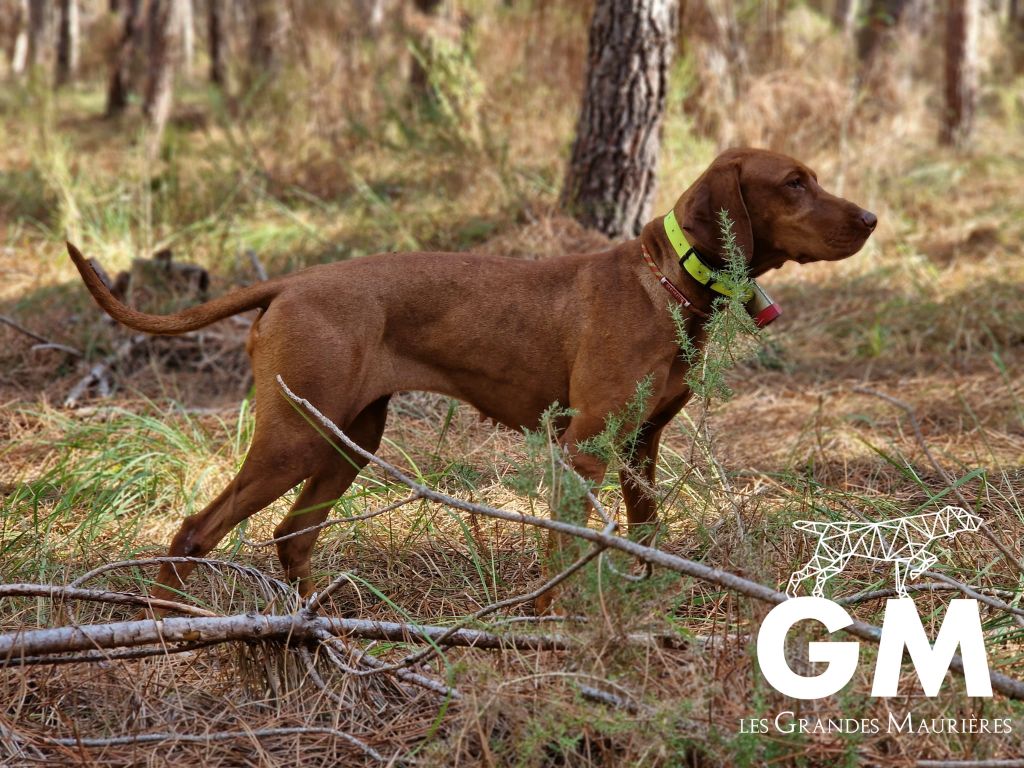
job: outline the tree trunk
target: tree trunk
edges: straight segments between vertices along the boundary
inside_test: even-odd
[[[855,28],[859,4],[858,0],[836,0],[833,10],[833,24],[843,35],[847,37],[851,36]]]
[[[1007,11],[1011,50],[1011,56],[1014,72],[1018,74],[1024,71],[1024,0],[1010,0]]]
[[[60,0],[59,7],[58,36],[55,79],[55,85],[59,87],[66,84],[72,80],[77,72],[80,47],[80,32],[78,0]]]
[[[49,23],[50,19],[49,6],[49,0],[29,0],[28,27],[28,38],[26,68],[30,71],[43,64],[49,53]]]
[[[972,133],[978,88],[977,41],[979,7],[977,0],[950,0],[947,10],[945,53],[945,113],[940,137],[941,143],[962,148],[968,144]]]
[[[678,11],[677,0],[597,0],[589,32],[588,71],[576,136],[562,194],[562,203],[581,223],[615,237],[637,235],[650,216],[660,141],[660,132],[668,85],[668,75],[674,52]]]
[[[876,56],[894,37],[898,29],[902,27],[918,34],[922,33],[928,25],[934,8],[925,0],[870,0],[867,6],[864,23],[859,30],[857,38],[857,48],[858,56],[863,68],[870,66]]]
[[[180,56],[181,17],[183,0],[151,0],[149,12],[149,62],[144,107],[144,113],[152,131],[151,152],[158,147],[171,109],[174,79]]]
[[[134,89],[143,42],[145,29],[146,3],[142,0],[126,0],[121,4],[124,15],[124,27],[113,62],[107,98],[106,115],[112,117],[122,113],[128,105],[130,94]]]
[[[226,0],[208,0],[208,39],[210,64],[209,77],[210,81],[223,88],[227,83],[227,46],[226,27],[227,17]]]
[[[181,57],[182,73],[186,78],[190,78],[193,72],[195,56],[195,25],[193,0],[182,0],[181,15],[181,40],[182,52]]]
[[[12,23],[12,32],[9,55],[10,71],[12,75],[17,76],[24,72],[27,64],[28,46],[28,34],[27,30],[30,11],[28,0],[18,0]]]
[[[861,28],[858,37],[858,57],[862,63],[867,64],[873,60],[876,54],[888,40],[892,38],[899,25],[902,16],[908,4],[908,0],[870,0],[867,10],[865,22]]]
[[[288,25],[287,9],[281,0],[254,0],[251,8],[252,24],[250,43],[250,66],[254,81],[258,77],[257,73],[263,72],[274,75],[280,67],[282,50],[287,37]]]

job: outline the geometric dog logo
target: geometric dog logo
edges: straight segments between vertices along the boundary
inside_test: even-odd
[[[892,519],[880,522],[822,522],[801,520],[794,523],[795,528],[816,534],[819,538],[813,555],[808,563],[790,577],[787,592],[790,596],[796,596],[798,586],[804,579],[814,576],[815,582],[812,593],[816,597],[824,597],[824,583],[844,569],[853,557],[893,563],[895,571],[895,588],[899,597],[908,597],[905,585],[907,577],[914,579],[937,562],[937,558],[926,550],[934,540],[944,537],[951,538],[961,531],[977,531],[982,523],[982,518],[959,507],[947,506],[939,511]]]

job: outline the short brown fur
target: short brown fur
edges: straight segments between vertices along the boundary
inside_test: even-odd
[[[67,249],[92,295],[108,314],[131,329],[157,334],[183,334],[245,310],[261,309],[248,341],[258,399],[254,439],[240,472],[205,509],[185,520],[171,543],[169,555],[202,557],[233,527],[305,480],[292,512],[275,530],[278,537],[320,523],[366,462],[337,454],[276,390],[278,373],[295,392],[311,401],[368,451],[378,449],[391,394],[405,390],[428,390],[459,398],[510,428],[536,427],[541,413],[555,401],[576,411],[558,436],[570,462],[585,478],[600,482],[607,468],[600,460],[577,449],[578,443],[602,431],[608,415],[621,409],[634,395],[638,382],[649,376],[653,389],[628,471],[621,474],[629,525],[649,534],[656,520],[655,503],[636,476],[653,483],[660,433],[690,396],[668,306],[672,300],[641,259],[642,243],[669,279],[701,307],[709,310],[713,295],[681,269],[659,217],[644,226],[641,236],[603,252],[530,262],[468,253],[393,253],[311,268],[240,290],[171,316],[146,315],[120,304],[73,245]],[[813,172],[792,158],[762,150],[736,149],[721,154],[673,207],[690,243],[712,264],[723,263],[717,213],[727,210],[754,277],[787,261],[838,260],[858,252],[877,223],[874,215],[821,189]],[[278,543],[278,554],[285,572],[306,595],[311,591],[310,556],[316,531]],[[164,565],[153,596],[172,597],[191,567]],[[702,341],[703,320],[694,314],[687,323],[696,344]]]

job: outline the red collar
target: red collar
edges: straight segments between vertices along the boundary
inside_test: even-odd
[[[697,308],[693,302],[675,285],[667,278],[654,261],[647,250],[645,245],[641,244],[642,257],[658,281],[678,303],[687,309],[701,317],[706,318],[710,317],[709,313]]]

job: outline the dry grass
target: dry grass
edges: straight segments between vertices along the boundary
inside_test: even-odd
[[[776,586],[784,584],[812,544],[789,524],[800,517],[896,516],[935,502],[950,484],[932,469],[900,409],[854,389],[867,386],[912,404],[930,449],[1005,542],[1018,552],[1024,518],[1024,316],[1020,299],[1024,278],[1024,148],[1019,85],[1005,85],[998,43],[988,45],[988,75],[975,148],[964,156],[937,150],[932,50],[903,46],[855,93],[842,42],[802,5],[786,18],[785,48],[751,67],[734,102],[718,100],[696,41],[681,65],[666,127],[658,210],[665,209],[717,151],[694,127],[791,152],[817,168],[823,182],[878,212],[882,224],[864,253],[847,262],[786,268],[763,281],[786,310],[757,357],[732,371],[733,400],[712,404],[705,434],[696,403],[671,428],[659,463],[665,548]],[[415,112],[404,100],[405,39],[390,34],[368,48],[344,9],[304,3],[303,49],[284,86],[269,86],[254,98],[222,101],[193,82],[185,88],[160,161],[144,161],[136,116],[116,126],[100,122],[99,76],[53,99],[37,90],[10,88],[0,99],[0,313],[100,360],[124,335],[97,316],[60,251],[67,231],[113,271],[164,244],[213,271],[216,292],[253,279],[243,249],[254,248],[272,273],[393,248],[476,248],[524,259],[602,248],[606,239],[556,215],[554,207],[583,75],[586,4],[540,3],[531,10],[467,7],[473,16],[471,80],[483,85],[470,127]],[[1024,719],[1010,701],[969,701],[954,678],[936,700],[921,696],[910,673],[895,700],[869,699],[871,650],[852,685],[834,698],[800,705],[804,716],[970,715],[1013,718],[1015,735],[980,740],[946,735],[750,736],[739,734],[739,719],[795,708],[766,685],[755,668],[750,638],[764,608],[701,583],[660,574],[637,586],[590,568],[568,588],[563,609],[590,619],[560,627],[580,641],[571,653],[451,650],[422,669],[458,687],[464,699],[442,705],[431,693],[345,676],[321,660],[316,666],[342,705],[314,685],[292,651],[264,645],[202,649],[167,658],[4,671],[0,677],[0,763],[14,764],[354,765],[367,757],[325,733],[85,749],[41,746],[43,737],[160,732],[199,734],[293,727],[345,730],[387,755],[400,754],[430,765],[909,765],[921,758],[1018,756]],[[251,416],[238,406],[249,385],[239,346],[245,330],[225,324],[209,341],[217,363],[174,356],[156,341],[120,366],[117,397],[71,415],[56,407],[87,365],[0,325],[0,580],[65,583],[103,562],[162,553],[182,517],[202,506],[230,477],[244,454]],[[538,583],[540,542],[533,531],[420,503],[358,525],[328,529],[313,560],[321,582],[349,570],[360,584],[335,592],[329,610],[342,615],[443,624]],[[543,504],[513,492],[507,483],[527,457],[522,438],[434,395],[408,394],[396,399],[382,456],[455,495],[523,511],[544,511]],[[943,570],[976,585],[1017,590],[1021,578],[976,534],[936,547]],[[245,580],[197,573],[188,586],[198,603],[225,614],[262,605]],[[1019,630],[1002,615],[983,611],[992,666],[1024,678]],[[0,630],[55,625],[67,617],[46,601],[19,599],[0,602]],[[351,515],[382,505],[402,492],[368,469],[340,508]],[[831,583],[836,596],[889,585],[889,575],[859,563]],[[216,554],[277,574],[272,548],[249,548],[235,535]],[[287,497],[252,520],[244,536],[265,539],[288,507]],[[918,608],[933,631],[949,596],[919,595]],[[98,584],[134,590],[149,572],[105,575]],[[584,697],[592,684],[636,705],[619,709]],[[83,622],[125,617],[123,608],[79,607]],[[867,602],[851,610],[859,619],[878,622],[883,605]],[[406,647],[381,643],[371,650],[381,659],[399,658]],[[612,508],[620,493],[610,474],[602,496]],[[638,630],[659,634],[659,644],[628,641]]]

